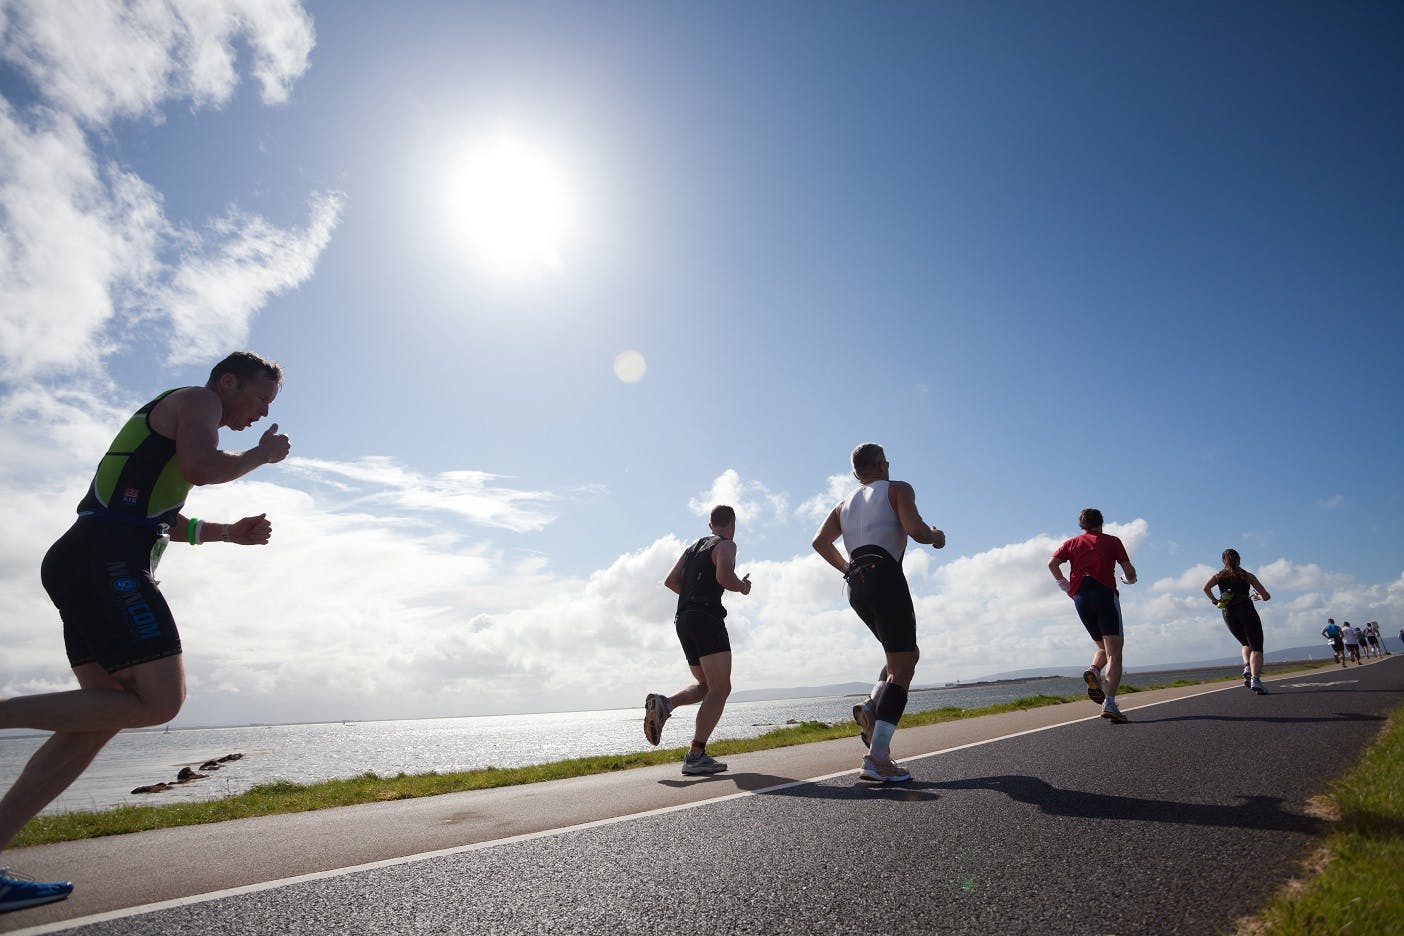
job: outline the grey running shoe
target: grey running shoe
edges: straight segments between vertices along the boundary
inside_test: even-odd
[[[853,705],[852,715],[860,730],[860,737],[863,744],[867,748],[871,745],[873,728],[875,721],[875,704],[873,698],[868,698],[861,703]]]
[[[647,741],[654,746],[659,744],[663,727],[670,715],[667,697],[659,694],[650,693],[646,696],[645,705],[644,733]]]
[[[868,755],[864,760],[858,775],[860,780],[882,783],[900,783],[910,781],[912,776],[905,768],[891,760],[879,761]]]
[[[1242,677],[1245,688],[1251,686],[1252,679],[1249,667],[1245,665],[1242,672]]]
[[[1268,692],[1262,683],[1260,678],[1254,677],[1251,681],[1250,687],[1256,694],[1264,695]]]
[[[706,775],[718,773],[727,770],[727,766],[724,762],[720,762],[703,752],[698,754],[688,753],[685,758],[680,772],[685,775]]]
[[[1087,687],[1088,698],[1095,703],[1100,704],[1104,702],[1105,698],[1105,694],[1101,684],[1101,678],[1098,672],[1094,669],[1089,667],[1084,673],[1083,677]]]
[[[1103,708],[1100,716],[1110,720],[1114,723],[1124,723],[1128,722],[1128,718],[1120,711],[1118,706],[1113,702],[1109,700],[1103,703]]]

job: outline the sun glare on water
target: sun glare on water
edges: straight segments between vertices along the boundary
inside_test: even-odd
[[[471,260],[493,275],[514,279],[544,274],[558,275],[564,271],[564,252],[574,231],[576,206],[566,173],[548,152],[521,139],[501,134],[491,139],[465,149],[448,174],[444,194],[450,235]]]

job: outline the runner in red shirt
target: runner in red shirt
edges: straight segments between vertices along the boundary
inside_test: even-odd
[[[1102,532],[1103,516],[1096,508],[1086,508],[1079,514],[1079,526],[1086,532],[1064,542],[1053,555],[1048,567],[1061,588],[1073,599],[1080,618],[1097,647],[1092,664],[1084,674],[1090,700],[1103,704],[1102,717],[1120,723],[1128,721],[1116,705],[1115,696],[1122,673],[1123,628],[1114,566],[1120,564],[1124,573],[1123,583],[1133,585],[1138,579],[1121,539]],[[1071,563],[1070,580],[1063,577],[1061,567],[1064,562]]]

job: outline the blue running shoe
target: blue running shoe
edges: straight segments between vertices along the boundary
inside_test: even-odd
[[[0,912],[7,912],[58,901],[66,898],[73,890],[73,884],[69,882],[36,882],[18,875],[7,867],[0,870]]]

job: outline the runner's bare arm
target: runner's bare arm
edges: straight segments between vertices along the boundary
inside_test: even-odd
[[[1217,599],[1212,590],[1213,586],[1217,584],[1218,580],[1218,573],[1214,573],[1205,584],[1203,588],[1204,592],[1211,602],[1217,604]]]
[[[1123,561],[1118,560],[1123,572],[1122,582],[1129,585],[1137,583],[1137,573],[1134,567],[1129,560]]]
[[[246,517],[232,523],[222,523],[205,520],[203,527],[199,531],[199,543],[227,542],[239,545],[267,545],[271,536],[271,522],[267,520],[265,513],[256,516]],[[169,533],[175,542],[188,542],[190,519],[178,513],[175,524]]]
[[[666,577],[664,583],[665,587],[677,594],[681,595],[681,584],[686,552],[684,552],[678,559],[673,567]]]
[[[946,540],[944,532],[926,523],[921,516],[916,505],[914,488],[906,482],[894,481],[889,484],[889,497],[905,532],[916,542],[940,549],[945,546]]]
[[[812,542],[813,548],[832,566],[841,573],[846,575],[848,571],[848,563],[835,545],[835,541],[842,534],[838,507],[834,507],[817,532]]]
[[[1270,595],[1253,573],[1248,573],[1248,578],[1251,586],[1257,590],[1258,594],[1259,600],[1266,601],[1270,600]]]
[[[265,431],[256,446],[243,452],[233,453],[218,449],[218,432],[221,415],[221,405],[218,395],[205,388],[192,388],[172,395],[169,401],[176,422],[175,433],[177,459],[184,479],[197,486],[232,481],[263,465],[280,461],[287,456],[290,449],[288,437],[279,433],[276,422]]]
[[[1061,560],[1055,557],[1048,562],[1048,567],[1059,587],[1066,592],[1070,586],[1070,582],[1062,575],[1061,566],[1067,560]]]
[[[716,580],[726,590],[749,594],[751,587],[748,574],[744,579],[736,577],[735,570],[735,564],[737,552],[736,544],[729,540],[724,540],[717,545],[713,554],[714,560]]]

